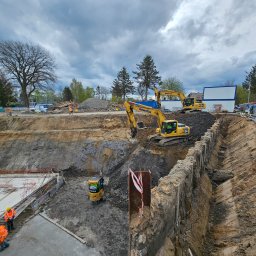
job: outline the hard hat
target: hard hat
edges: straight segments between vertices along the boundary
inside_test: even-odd
[[[6,211],[10,211],[11,209],[11,207],[7,207],[6,210]]]

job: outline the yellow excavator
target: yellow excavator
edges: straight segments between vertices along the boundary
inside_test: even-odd
[[[201,110],[206,108],[206,104],[202,102],[202,101],[195,98],[189,98],[185,96],[183,92],[180,92],[172,90],[158,90],[156,87],[154,90],[156,99],[158,104],[159,108],[161,108],[161,96],[174,96],[178,97],[181,101],[183,108],[182,107],[182,112],[191,111],[201,111]]]
[[[88,197],[91,202],[98,202],[103,200],[104,192],[104,178],[100,176],[101,177],[94,177],[90,178],[87,182],[88,183],[89,191]]]
[[[156,134],[149,136],[149,140],[157,143],[161,146],[165,146],[175,144],[181,142],[185,142],[190,134],[190,128],[184,124],[180,123],[176,120],[167,120],[165,116],[160,109],[157,109],[147,106],[133,102],[126,101],[124,104],[127,113],[129,125],[130,125],[132,139],[136,136],[137,132],[137,123],[134,114],[134,110],[139,111],[143,111],[149,113],[157,118],[158,127],[156,130]]]

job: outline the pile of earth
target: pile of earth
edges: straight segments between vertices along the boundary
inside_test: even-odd
[[[88,109],[103,110],[107,110],[109,108],[110,104],[110,102],[106,100],[103,100],[95,98],[90,98],[88,99],[87,99],[81,103],[79,104],[79,108],[82,109]]]
[[[167,120],[176,120],[180,123],[182,123],[190,127],[190,135],[188,143],[190,147],[191,146],[204,135],[205,132],[214,124],[216,117],[211,114],[207,112],[193,112],[184,114],[182,113],[175,112],[171,114],[165,114]],[[148,142],[148,136],[154,134],[156,129],[158,126],[157,119],[149,115],[144,115],[138,116],[136,116],[138,122],[142,121],[144,125],[148,129],[139,129],[136,137],[144,147],[148,147],[152,148],[154,145]]]
[[[179,113],[174,113],[170,115],[167,115],[167,119],[175,119],[184,124],[190,127],[191,131],[191,138],[194,142],[198,140],[200,140],[201,136],[214,124],[216,117],[211,114],[207,112],[192,112],[190,113],[185,113],[187,114]]]

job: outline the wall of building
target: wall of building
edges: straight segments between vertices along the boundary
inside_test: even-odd
[[[203,100],[206,104],[206,111],[210,112],[214,112],[223,111],[233,112],[235,106],[236,86],[219,86],[215,87],[204,87],[203,96]]]
[[[206,103],[206,109],[203,111],[212,112],[218,112],[218,107],[219,105],[221,109],[219,110],[222,111],[233,112],[235,104],[235,100],[203,100],[205,101],[202,101]]]

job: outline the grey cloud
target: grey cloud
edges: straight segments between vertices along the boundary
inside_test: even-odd
[[[193,11],[182,19],[176,28],[170,31],[166,39],[158,31],[174,18],[175,13],[184,1],[172,0],[163,0],[159,1],[151,0],[132,0],[128,1],[112,0],[76,0],[72,1],[64,0],[1,0],[0,7],[0,39],[28,40],[42,45],[48,49],[55,55],[58,66],[59,85],[68,84],[74,76],[82,80],[88,85],[95,85],[100,84],[110,86],[117,73],[122,66],[126,66],[129,72],[136,69],[136,64],[140,62],[146,54],[151,54],[162,77],[175,76],[181,79],[188,86],[199,87],[206,83],[220,83],[220,81],[234,79],[239,80],[243,79],[243,70],[255,63],[254,52],[247,56],[248,62],[245,61],[244,48],[231,56],[215,58],[221,47],[233,47],[244,40],[244,31],[231,34],[236,25],[252,17],[252,11],[255,6],[251,3],[247,5],[244,1],[233,0],[223,19],[219,21],[214,19],[217,9],[223,6],[216,7],[216,0],[212,0],[200,17],[193,16]]]

